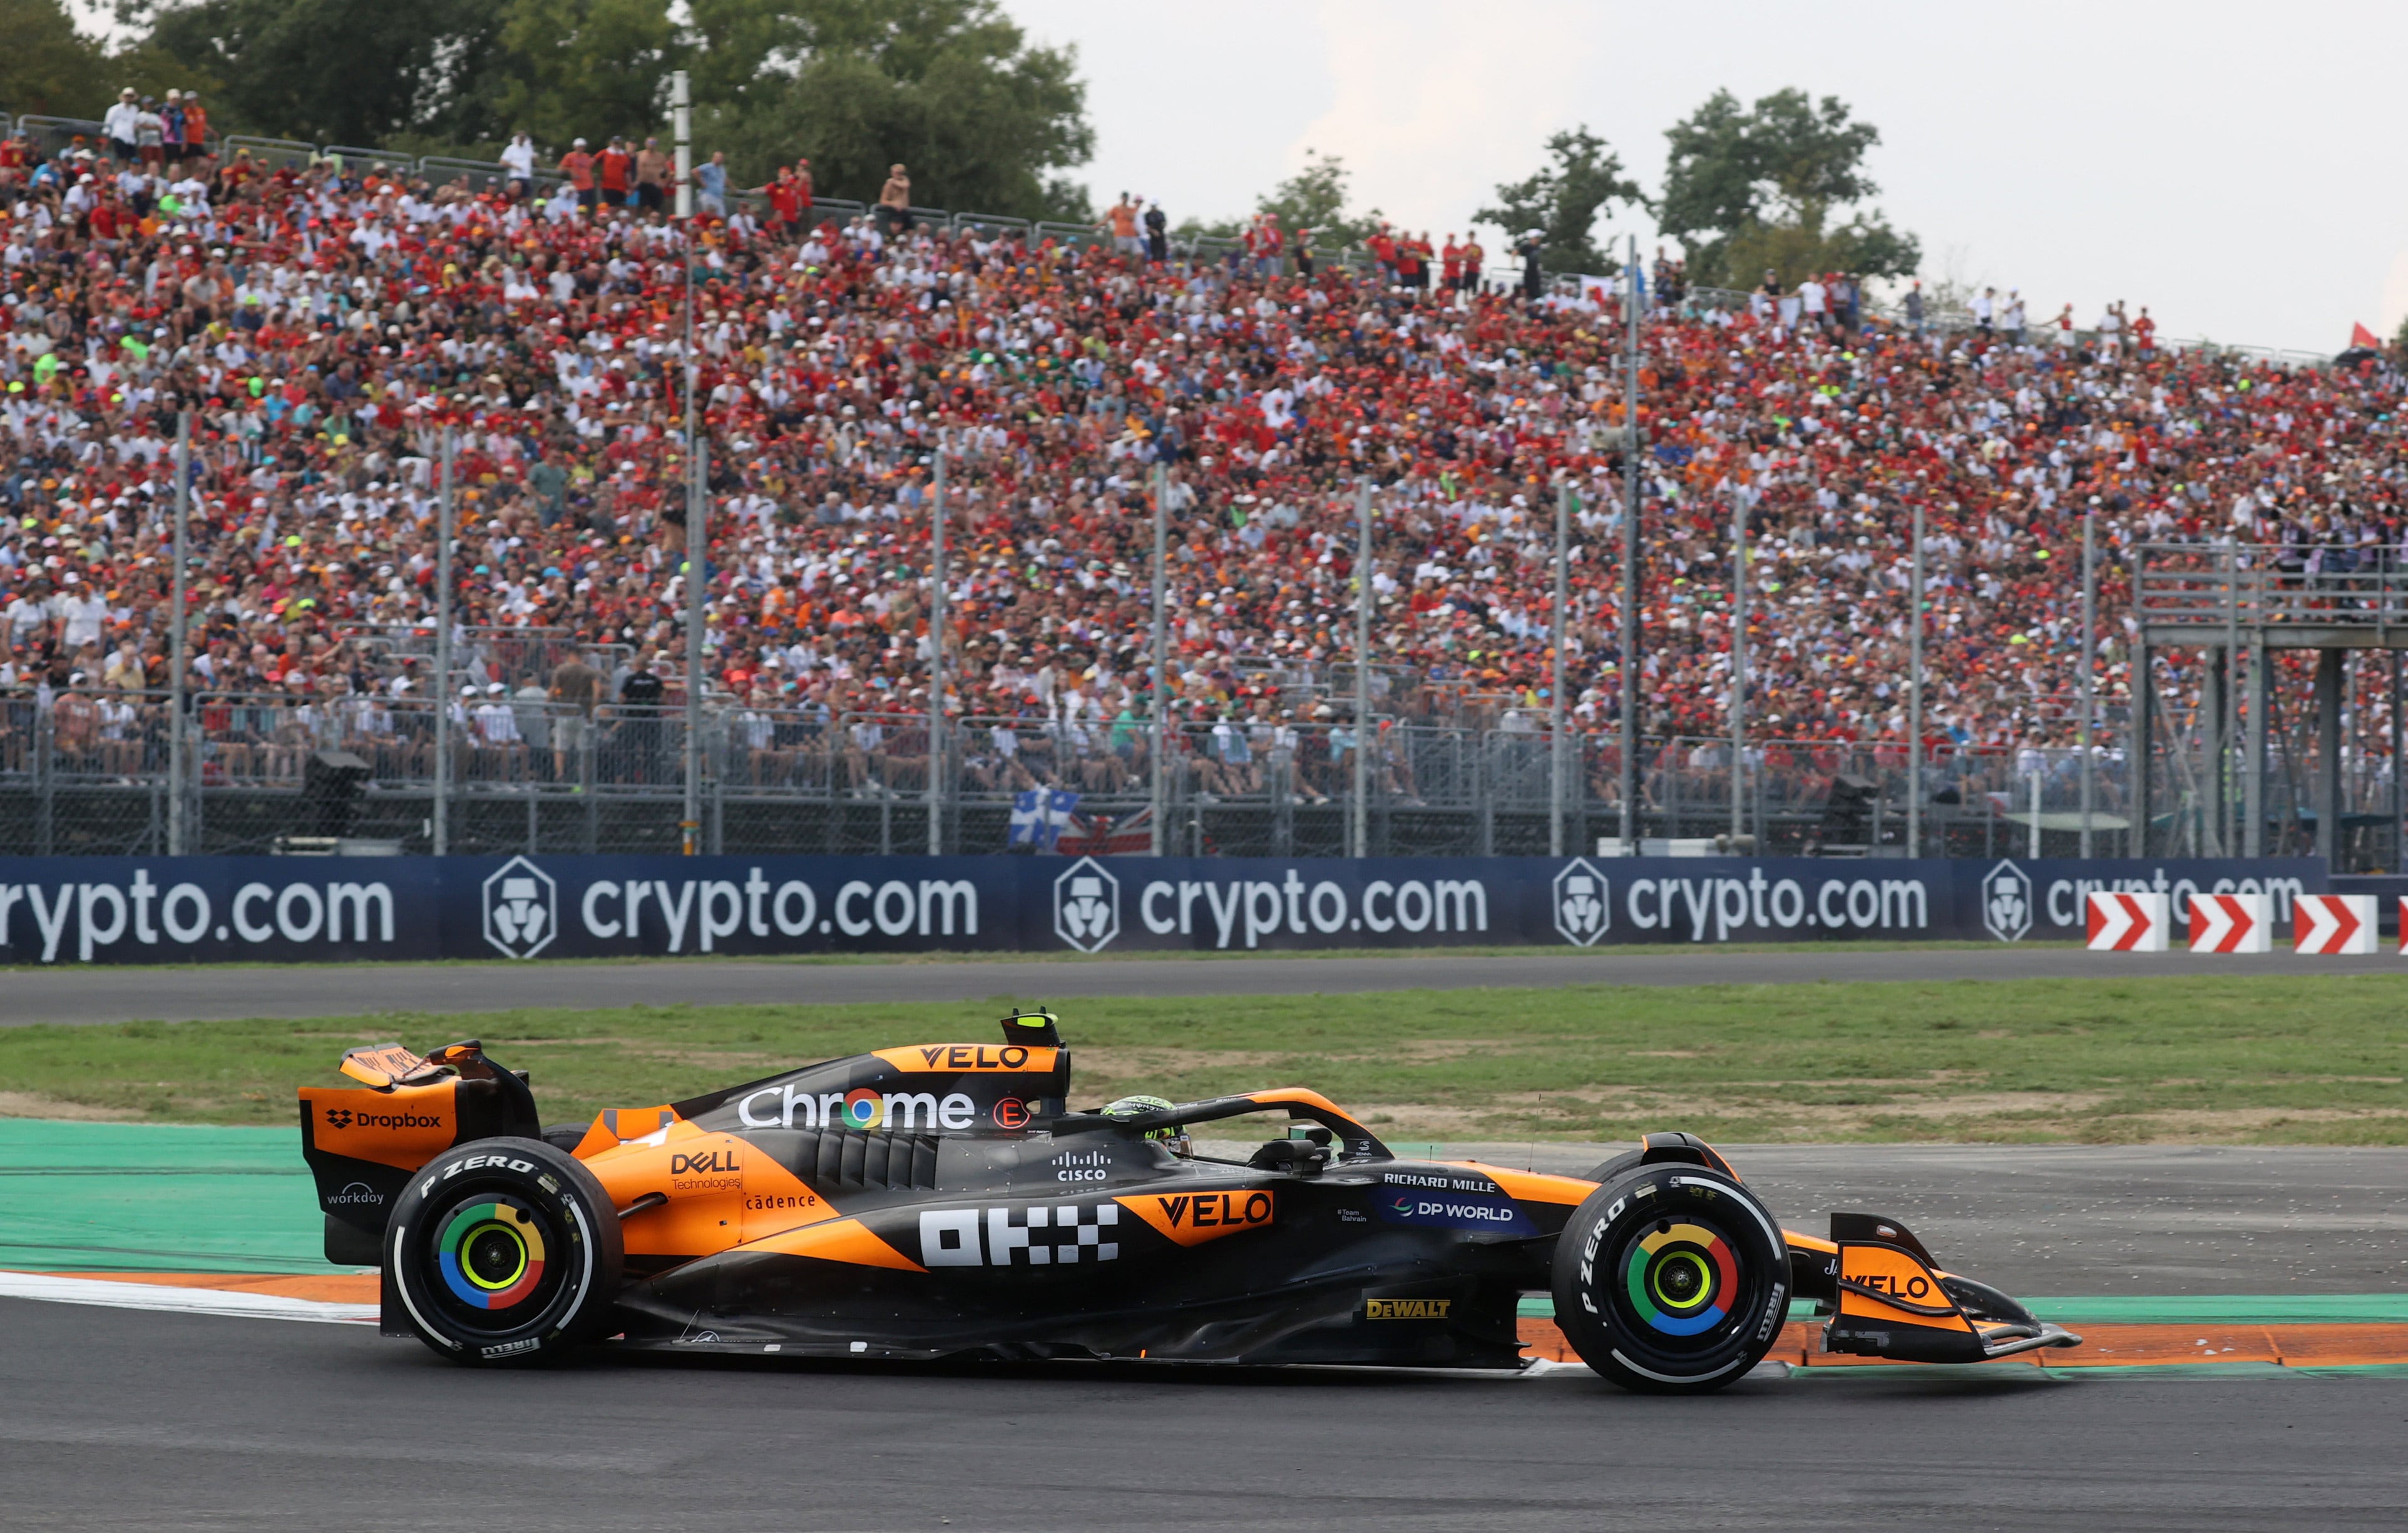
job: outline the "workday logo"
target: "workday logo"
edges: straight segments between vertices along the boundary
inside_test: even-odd
[[[487,942],[508,956],[519,959],[533,958],[553,940],[558,928],[556,882],[552,878],[523,857],[515,857],[485,881],[482,887],[483,932]]]
[[[2020,941],[2032,926],[2033,896],[2030,878],[2011,860],[2002,860],[1984,879],[1981,885],[1984,925],[1994,938],[2003,942]]]
[[[1553,910],[1555,928],[1568,942],[1584,947],[1595,944],[1610,927],[1610,906],[1608,880],[1584,858],[1576,858],[1557,873],[1553,882]]]
[[[1118,880],[1090,857],[1081,859],[1056,879],[1054,887],[1054,924],[1057,936],[1068,946],[1084,953],[1098,952],[1116,938],[1120,929]]]

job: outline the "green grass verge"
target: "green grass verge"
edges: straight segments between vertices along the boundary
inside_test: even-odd
[[[1727,1140],[2408,1144],[2408,1027],[2401,1024],[2402,980],[2391,977],[2232,977],[1528,989],[1321,996],[1082,1000],[1064,1007],[1083,1103],[1139,1089],[1186,1099],[1273,1083],[1316,1085],[1398,1139],[1618,1139],[1677,1125]],[[478,1015],[0,1028],[0,1112],[234,1124],[290,1122],[294,1085],[335,1081],[333,1062],[351,1043],[396,1037],[418,1047],[479,1036],[502,1061],[531,1071],[549,1119],[581,1120],[601,1107],[656,1103],[821,1058],[901,1042],[986,1039],[1010,996],[987,1002],[525,1010]]]

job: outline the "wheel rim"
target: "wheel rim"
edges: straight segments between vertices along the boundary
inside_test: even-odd
[[[548,1216],[531,1203],[509,1194],[478,1194],[435,1220],[429,1251],[442,1279],[445,1308],[460,1320],[479,1330],[508,1330],[541,1311],[559,1284],[553,1252],[558,1243]]]
[[[1731,1242],[1721,1229],[1695,1214],[1658,1219],[1624,1248],[1620,1291],[1646,1340],[1680,1352],[1708,1344],[1711,1334],[1728,1318],[1742,1288],[1740,1263]]]

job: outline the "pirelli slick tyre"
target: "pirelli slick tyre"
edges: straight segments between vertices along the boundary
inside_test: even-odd
[[[1559,1238],[1552,1279],[1558,1325],[1581,1358],[1606,1379],[1631,1390],[1653,1393],[1700,1393],[1718,1389],[1742,1377],[1767,1354],[1785,1317],[1789,1288],[1785,1243],[1772,1216],[1744,1186],[1721,1172],[1688,1164],[1654,1164],[1628,1168],[1590,1195],[1575,1211]]]
[[[476,1140],[443,1153],[415,1173],[391,1211],[382,1242],[383,1279],[412,1330],[437,1354],[469,1365],[522,1365],[555,1358],[590,1339],[608,1315],[621,1285],[624,1246],[615,1210],[598,1181],[568,1153],[537,1139],[497,1138]]]

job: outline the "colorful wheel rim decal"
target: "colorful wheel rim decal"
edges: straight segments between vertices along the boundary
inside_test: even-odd
[[[454,1297],[471,1308],[507,1310],[524,1300],[539,1284],[546,1264],[547,1250],[538,1223],[529,1211],[504,1202],[481,1202],[461,1206],[448,1217],[436,1241],[438,1261],[448,1286]],[[496,1239],[507,1243],[501,1248],[510,1255],[511,1270],[497,1279],[476,1271],[471,1255],[484,1240],[488,1250]]]
[[[1718,1233],[1695,1224],[1681,1223],[1649,1233],[1631,1246],[1626,1258],[1625,1284],[1634,1309],[1651,1328],[1671,1336],[1693,1336],[1707,1331],[1726,1318],[1738,1283],[1737,1262],[1728,1245]],[[1684,1297],[1679,1291],[1683,1274],[1695,1283],[1695,1291]]]
[[[876,1129],[883,1120],[885,1104],[882,1095],[871,1088],[859,1088],[846,1094],[840,1112],[841,1119],[846,1126],[864,1131]]]

